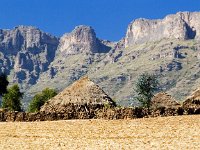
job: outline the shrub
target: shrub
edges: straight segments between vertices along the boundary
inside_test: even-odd
[[[21,111],[21,100],[23,96],[23,93],[21,93],[18,85],[16,84],[14,85],[13,86],[9,88],[7,93],[3,95],[2,106],[2,108],[6,108],[11,111]]]
[[[31,101],[28,109],[29,112],[38,112],[40,109],[44,104],[44,103],[53,97],[57,95],[57,92],[53,89],[45,88],[47,89],[45,89],[40,93],[36,94]]]

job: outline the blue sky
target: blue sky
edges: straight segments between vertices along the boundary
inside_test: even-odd
[[[95,30],[98,37],[102,39],[107,39],[112,41],[116,41],[122,38],[125,34],[128,24],[133,20],[137,18],[147,18],[151,19],[162,18],[168,14],[175,13],[179,11],[200,11],[200,0],[0,0],[0,28],[9,29],[19,25],[30,25],[35,26],[41,29],[46,32],[50,33],[57,36],[60,36],[67,32],[70,32],[75,26],[83,24],[92,26]]]

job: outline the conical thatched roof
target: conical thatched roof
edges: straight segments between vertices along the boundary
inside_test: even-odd
[[[175,108],[181,105],[170,95],[164,92],[159,92],[161,93],[156,94],[153,98],[151,102],[152,102],[152,108],[164,107],[169,108]]]
[[[75,82],[70,86],[65,89],[56,96],[51,99],[45,103],[43,107],[42,106],[41,111],[49,111],[47,112],[56,111],[61,111],[64,107],[66,105],[70,103],[78,104],[82,105],[83,104],[108,104],[112,106],[115,106],[115,102],[97,85],[93,82],[87,77],[84,77],[79,80]]]
[[[197,89],[191,96],[187,97],[185,101],[183,103],[183,107],[188,108],[200,108],[200,89]]]

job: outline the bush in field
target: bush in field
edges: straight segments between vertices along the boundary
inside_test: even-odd
[[[6,94],[3,95],[2,106],[2,108],[6,108],[11,111],[21,111],[21,100],[23,96],[23,93],[21,93],[18,85],[16,85],[18,84],[14,85],[8,89]]]
[[[53,97],[57,95],[57,92],[53,89],[45,88],[47,89],[45,89],[40,93],[36,94],[31,101],[28,109],[29,112],[38,112],[40,109],[44,104],[44,103]]]

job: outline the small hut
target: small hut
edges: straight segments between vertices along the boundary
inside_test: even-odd
[[[185,101],[183,103],[183,107],[186,108],[196,108],[194,109],[200,108],[200,89],[198,89],[192,94],[190,95],[192,96],[187,97]]]
[[[75,82],[70,86],[65,89],[57,95],[45,103],[43,107],[42,107],[40,111],[51,112],[63,112],[61,111],[65,109],[65,106],[69,104],[82,105],[88,104],[89,105],[96,105],[98,104],[103,105],[107,105],[114,106],[116,105],[114,101],[97,85],[93,82],[87,77],[84,77],[79,80]]]
[[[151,102],[152,108],[166,107],[167,108],[176,108],[180,106],[180,104],[170,95],[164,92],[159,92],[161,93],[156,94],[153,98]]]

